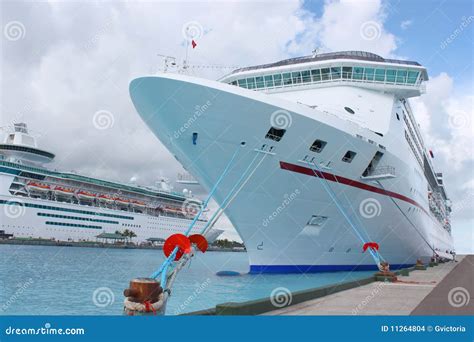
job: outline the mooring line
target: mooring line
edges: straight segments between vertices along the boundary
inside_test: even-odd
[[[185,233],[186,237],[188,235],[203,212],[206,208],[215,191],[216,191],[218,186],[224,178],[227,173],[228,173],[233,162],[240,151],[242,147],[240,144],[235,152],[222,173],[211,190],[211,191],[202,205],[197,215],[196,215],[188,228]],[[166,276],[167,270],[172,261],[175,257],[179,249],[178,247],[175,247],[173,251],[163,263],[159,270],[155,271],[151,276],[151,278],[157,278],[161,273],[161,282],[163,288],[166,283]]]
[[[327,183],[328,181],[324,176],[323,172],[318,168],[314,162],[310,164],[312,164],[316,170],[312,169],[312,170],[315,175],[320,181],[326,191],[336,205],[338,209],[342,214],[352,228],[356,233],[356,234],[365,246],[366,242],[361,233],[357,229],[356,227],[337,200],[336,196],[332,189],[331,189]],[[378,250],[376,254],[370,247],[369,252],[373,258],[378,267],[380,267],[380,263],[383,258],[378,252]],[[369,239],[370,239],[369,233],[365,232]],[[321,177],[315,172],[315,171],[320,173]]]

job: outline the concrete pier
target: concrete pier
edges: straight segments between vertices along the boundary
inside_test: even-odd
[[[427,295],[411,313],[413,315],[474,315],[474,255],[469,255],[464,257],[462,261]]]
[[[460,315],[473,314],[473,306],[474,298],[469,298],[467,304],[459,307],[453,306],[448,301],[448,294],[454,288],[459,287],[465,289],[466,297],[474,296],[473,275],[474,256],[470,255],[465,257],[459,256],[457,263],[453,262],[441,263],[437,266],[429,267],[425,270],[419,270],[411,271],[408,276],[398,276],[398,281],[393,283],[387,282],[372,282],[368,284],[315,299],[267,312],[263,315],[408,315],[412,314],[419,315],[431,314],[438,315]]]

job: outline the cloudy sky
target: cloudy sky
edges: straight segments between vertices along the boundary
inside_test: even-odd
[[[0,124],[5,127],[16,121],[25,121],[38,136],[41,146],[58,154],[53,167],[126,182],[134,179],[141,184],[152,184],[163,176],[174,180],[181,167],[139,119],[128,96],[128,83],[135,77],[162,71],[163,61],[157,54],[174,56],[180,61],[184,55],[183,27],[192,22],[203,30],[197,46],[189,56],[190,74],[215,79],[229,72],[230,68],[203,68],[212,65],[229,67],[259,64],[295,56],[308,55],[315,47],[321,52],[353,49],[370,51],[386,57],[405,58],[418,61],[429,69],[428,93],[412,102],[427,144],[435,154],[435,163],[439,171],[443,171],[448,191],[454,205],[453,228],[458,252],[473,252],[474,201],[473,114],[473,39],[474,13],[471,1],[377,1],[326,1],[196,2],[79,2],[54,1],[46,2],[1,1],[1,63]],[[237,237],[230,229],[227,237]]]

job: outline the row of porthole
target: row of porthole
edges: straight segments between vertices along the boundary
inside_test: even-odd
[[[36,229],[32,227],[27,226],[29,227],[22,226],[8,225],[7,225],[2,224],[2,228],[6,227],[8,228],[12,227],[10,228],[15,228],[30,229]]]
[[[141,226],[142,225],[130,224],[122,223],[122,226],[129,227],[140,228]]]

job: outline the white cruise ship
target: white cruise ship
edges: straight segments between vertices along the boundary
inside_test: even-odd
[[[72,173],[49,170],[42,165],[54,160],[55,154],[38,148],[35,137],[30,134],[25,123],[16,123],[12,132],[7,134],[4,143],[0,144],[0,204],[3,208],[0,212],[2,235],[7,236],[12,235],[16,238],[37,238],[61,241],[101,241],[119,236],[116,232],[132,231],[135,236],[132,241],[138,243],[148,242],[152,243],[163,242],[169,235],[186,231],[201,205],[201,201],[182,193],[176,193],[163,184],[160,189],[156,188],[135,186],[88,177]],[[206,225],[207,220],[199,219],[192,230],[197,233]],[[223,230],[213,229],[207,235],[208,240],[214,241]]]
[[[426,149],[408,99],[424,93],[427,70],[417,62],[388,59],[368,52],[346,51],[290,59],[236,70],[218,81],[214,81],[176,74],[164,74],[134,79],[130,85],[130,95],[139,114],[152,131],[194,177],[208,189],[212,188],[235,153],[237,157],[214,195],[245,243],[249,258],[250,272],[307,272],[376,269],[382,260],[388,262],[392,269],[414,265],[418,258],[426,262],[435,255],[451,259],[454,250],[450,224],[450,204],[444,187],[442,174],[435,172],[432,161],[433,153]],[[233,191],[232,202],[226,200]]]

